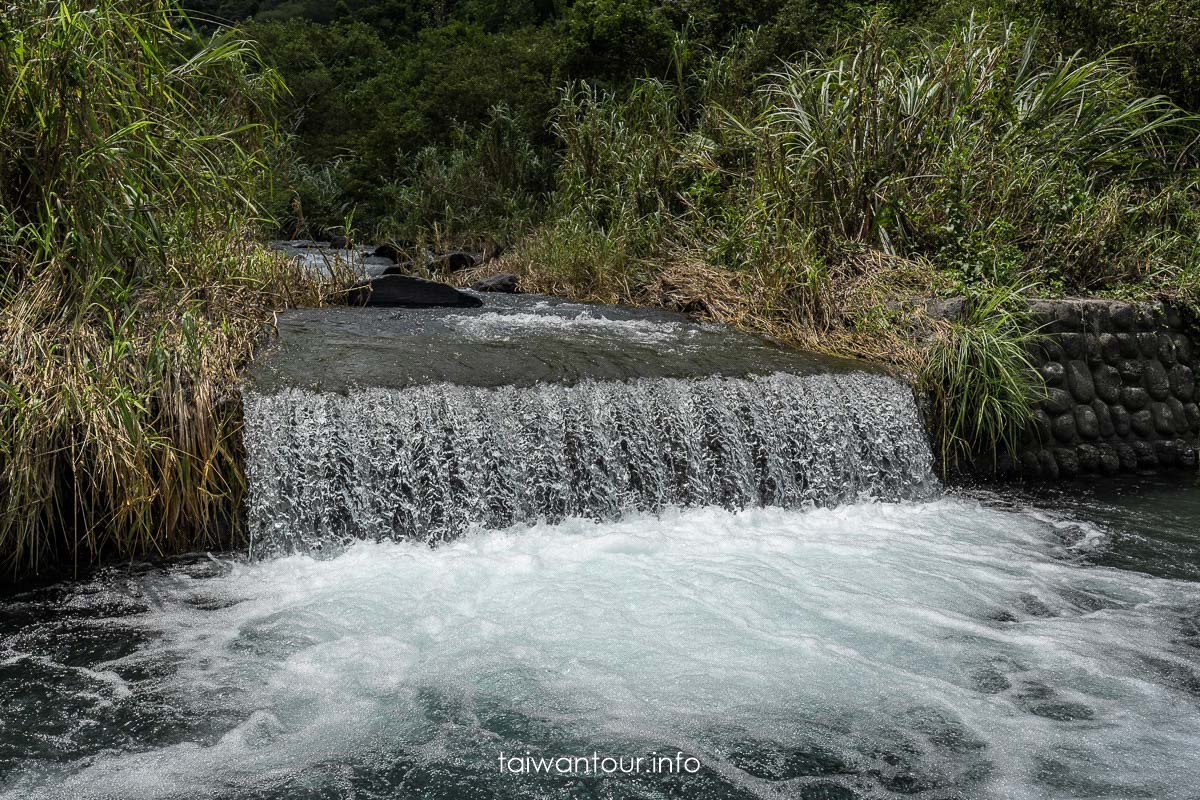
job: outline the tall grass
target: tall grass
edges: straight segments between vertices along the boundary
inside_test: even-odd
[[[215,545],[234,536],[241,491],[236,373],[271,317],[271,309],[288,302],[317,300],[316,288],[290,274],[285,264],[250,244],[248,234],[258,213],[254,199],[265,182],[265,152],[274,132],[266,122],[280,85],[247,42],[230,36],[198,40],[170,0],[29,0],[5,8],[0,39],[0,565],[12,572],[33,571],[51,562],[89,563],[101,557],[131,558]]]
[[[1047,52],[1037,32],[973,17],[947,37],[904,37],[886,17],[869,17],[831,54],[813,54],[760,79],[746,92],[743,48],[697,58],[671,82],[648,80],[622,95],[575,86],[565,89],[554,127],[564,150],[551,219],[532,235],[512,262],[526,271],[529,283],[597,299],[660,302],[725,318],[804,345],[893,361],[936,386],[943,456],[950,462],[1009,446],[1040,389],[1023,368],[1023,329],[1015,315],[1025,296],[1108,292],[1196,303],[1200,260],[1200,199],[1193,145],[1200,125],[1164,98],[1138,96],[1129,68],[1115,56],[1096,59]],[[914,296],[969,296],[969,315],[953,324],[923,318]]]

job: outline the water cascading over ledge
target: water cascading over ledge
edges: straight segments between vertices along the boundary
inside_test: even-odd
[[[866,498],[890,501],[927,497],[933,485],[930,453],[910,388],[894,377],[849,362],[787,351],[750,336],[664,314],[506,297],[475,312],[348,310],[297,313],[280,319],[281,347],[265,358],[245,396],[251,535],[255,555],[313,551],[359,539],[412,538],[435,543],[474,530],[571,517],[611,521],[630,511],[656,512],[668,507],[828,506]]]

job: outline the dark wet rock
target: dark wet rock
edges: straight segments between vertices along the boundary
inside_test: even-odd
[[[1108,364],[1101,364],[1093,371],[1093,381],[1096,395],[1106,403],[1112,403],[1118,401],[1122,382],[1120,374],[1115,367]]]
[[[1099,422],[1093,409],[1089,406],[1077,406],[1074,411],[1075,427],[1081,437],[1088,440],[1095,440],[1100,436]]]
[[[1157,355],[1159,360],[1165,365],[1171,365],[1177,362],[1177,356],[1174,338],[1169,334],[1161,332],[1158,336],[1158,344]]]
[[[1044,355],[1042,360],[1046,362],[1061,362],[1065,361],[1065,354],[1061,346],[1052,338],[1042,339],[1039,345]]]
[[[1096,396],[1094,383],[1091,372],[1085,361],[1079,359],[1075,359],[1068,362],[1065,366],[1068,387],[1075,400],[1082,403],[1090,403]]]
[[[1026,431],[1026,442],[1039,445],[1049,443],[1053,434],[1051,420],[1048,414],[1043,409],[1035,409],[1032,413]]]
[[[502,273],[484,279],[472,284],[472,290],[483,292],[514,293],[519,293],[519,279],[517,275],[510,273]]]
[[[1122,361],[1117,365],[1119,374],[1124,382],[1128,385],[1140,385],[1144,374],[1144,362],[1135,356],[1135,357]]]
[[[1031,477],[1035,477],[1041,475],[1041,468],[1038,459],[1038,453],[1034,450],[1027,450],[1021,453],[1021,468],[1023,473]]]
[[[415,243],[404,241],[402,242],[390,242],[379,245],[373,252],[373,257],[387,258],[393,261],[398,262],[404,260],[406,252],[411,252],[414,248]]]
[[[1180,466],[1188,468],[1193,468],[1197,466],[1198,460],[1198,454],[1196,449],[1192,447],[1185,447],[1180,456]]]
[[[1064,333],[1058,337],[1063,349],[1065,356],[1069,359],[1082,359],[1086,358],[1086,339],[1083,334],[1075,333]]]
[[[1116,448],[1110,445],[1102,445],[1098,448],[1099,452],[1099,471],[1106,475],[1113,475],[1121,471],[1121,461]]]
[[[1051,415],[1061,414],[1068,411],[1073,407],[1074,403],[1073,399],[1069,393],[1062,389],[1052,388],[1047,390],[1046,396],[1042,403],[1043,408]]]
[[[1056,448],[1054,451],[1055,460],[1058,465],[1060,474],[1065,477],[1073,477],[1079,473],[1079,463],[1076,451],[1072,448]]]
[[[1132,431],[1139,436],[1144,438],[1152,436],[1155,430],[1154,425],[1154,420],[1151,410],[1144,409],[1130,414]]]
[[[1177,364],[1170,369],[1168,377],[1171,393],[1181,401],[1190,401],[1195,394],[1196,384],[1195,375],[1191,368],[1182,364]]]
[[[1183,319],[1180,309],[1172,305],[1165,305],[1162,309],[1162,314],[1163,324],[1167,327],[1174,329],[1179,328],[1183,325]]]
[[[352,245],[348,237],[341,235],[334,235],[330,237],[329,248],[335,250],[344,250],[351,249]]]
[[[1076,448],[1076,454],[1081,472],[1086,473],[1093,473],[1099,471],[1099,452],[1096,446],[1088,444],[1083,444]]]
[[[1053,480],[1058,478],[1060,474],[1059,468],[1052,452],[1047,449],[1039,450],[1038,459],[1041,470],[1041,475],[1046,478]]]
[[[1124,406],[1118,405],[1114,405],[1110,407],[1110,413],[1113,423],[1114,431],[1117,436],[1126,436],[1132,431],[1131,417],[1130,413]]]
[[[1140,349],[1136,333],[1122,333],[1117,335],[1118,342],[1120,350],[1120,354],[1123,359],[1136,359],[1140,357]]]
[[[1176,431],[1176,425],[1174,416],[1169,406],[1165,403],[1159,402],[1154,402],[1150,408],[1150,412],[1153,418],[1154,429],[1160,434],[1166,436],[1173,435]]]
[[[1138,334],[1139,351],[1142,357],[1149,359],[1157,358],[1158,352],[1158,339],[1157,334],[1150,331],[1144,331]]]
[[[1160,464],[1166,466],[1171,466],[1178,463],[1185,448],[1184,443],[1180,440],[1161,440],[1154,443],[1155,456]]]
[[[1099,436],[1103,439],[1109,439],[1115,435],[1115,427],[1108,404],[1098,399],[1092,403],[1091,407],[1096,417],[1099,431]]]
[[[478,298],[460,291],[448,285],[409,276],[384,275],[354,287],[345,293],[345,300],[348,305],[386,307],[424,307],[437,306],[471,308],[483,306],[482,301]]]
[[[1039,598],[1035,595],[1031,593],[1023,593],[1018,597],[1024,612],[1031,616],[1041,618],[1047,618],[1055,616],[1054,612]]]
[[[1190,425],[1187,419],[1184,403],[1173,397],[1164,402],[1170,411],[1175,423],[1175,432],[1181,434],[1187,433],[1190,429]]]
[[[1145,366],[1143,381],[1144,386],[1152,398],[1156,400],[1165,400],[1171,393],[1170,381],[1162,364],[1156,361],[1148,361]]]
[[[1054,437],[1057,441],[1066,444],[1074,444],[1077,434],[1075,416],[1072,412],[1065,412],[1054,418],[1051,424]]]
[[[1120,443],[1114,446],[1119,459],[1120,466],[1122,470],[1131,472],[1136,470],[1138,466],[1138,457],[1132,445],[1127,443]]]
[[[1158,461],[1154,446],[1149,442],[1140,441],[1132,443],[1132,447],[1137,458],[1137,465],[1138,469],[1153,469],[1158,465]]]
[[[1110,308],[1110,318],[1113,328],[1121,332],[1133,330],[1135,321],[1135,316],[1133,306],[1127,303],[1114,303]]]
[[[1194,402],[1183,404],[1185,419],[1190,430],[1194,430],[1200,426],[1200,405]]]
[[[1119,392],[1121,406],[1132,412],[1140,411],[1146,408],[1150,402],[1150,397],[1148,393],[1145,389],[1139,387],[1125,386]]]
[[[1136,329],[1143,332],[1152,330],[1157,327],[1158,323],[1152,308],[1145,306],[1138,306],[1135,311],[1135,325]]]
[[[1066,374],[1065,369],[1061,363],[1054,361],[1049,361],[1040,366],[1040,374],[1048,387],[1063,387]]]
[[[1121,358],[1121,350],[1120,343],[1116,335],[1106,332],[1098,335],[1098,353],[1100,358],[1105,362],[1109,364],[1115,364]]]
[[[461,251],[451,251],[434,257],[430,265],[431,269],[446,272],[456,272],[473,268],[477,262],[477,258],[472,254]]]
[[[1176,354],[1179,362],[1186,364],[1191,362],[1193,349],[1191,341],[1187,336],[1181,333],[1175,333],[1173,336]]]

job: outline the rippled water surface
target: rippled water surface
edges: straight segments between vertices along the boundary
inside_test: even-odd
[[[405,542],[361,543],[323,561],[299,555],[259,563],[202,559],[169,568],[107,573],[86,584],[24,593],[0,605],[0,796],[15,798],[770,797],[1193,798],[1200,765],[1199,584],[1194,582],[1197,493],[1191,484],[1154,485],[1135,497],[1076,492],[1068,512],[1039,512],[1026,499],[953,497],[924,503],[860,504],[830,509],[686,510],[600,523],[576,520],[485,532],[434,548]],[[690,754],[702,765],[698,773],[666,776],[501,775],[499,755]],[[1177,546],[1165,569],[1160,541]]]

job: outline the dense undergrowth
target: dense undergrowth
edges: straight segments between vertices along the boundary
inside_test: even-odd
[[[317,301],[317,292],[249,239],[264,176],[270,107],[281,86],[247,42],[228,35],[201,42],[166,2],[28,0],[5,8],[0,20],[0,567],[11,574],[54,563],[85,565],[100,557],[131,558],[174,553],[229,542],[236,529],[242,486],[236,373],[276,307],[286,302]]]
[[[832,54],[810,56],[757,80],[745,78],[739,60],[754,48],[752,37],[718,55],[700,55],[680,69],[681,81],[640,80],[629,92],[602,92],[580,83],[566,88],[553,123],[563,149],[546,221],[508,259],[537,289],[589,299],[649,303],[699,312],[811,347],[888,361],[909,368],[934,394],[943,457],[949,466],[1014,445],[1041,387],[1025,359],[1032,334],[1020,317],[1025,297],[1110,294],[1195,305],[1200,295],[1200,214],[1193,152],[1197,121],[1164,97],[1140,97],[1128,66],[1116,59],[1045,54],[1035,31],[973,18],[951,32],[899,48],[888,18],[876,16],[848,36]],[[926,319],[916,298],[965,295],[967,311],[956,320]]]

